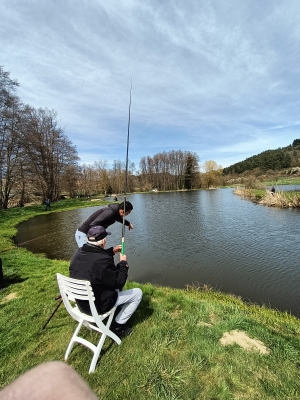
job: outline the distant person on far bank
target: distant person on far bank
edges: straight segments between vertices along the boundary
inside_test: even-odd
[[[45,211],[50,210],[51,210],[51,202],[49,198],[45,201],[46,206]]]
[[[274,186],[271,188],[271,192],[273,196],[275,192],[275,187]]]
[[[105,229],[116,222],[123,223],[124,208],[125,210],[125,216],[129,215],[133,208],[132,204],[128,201],[126,201],[124,206],[124,202],[117,204],[110,204],[106,207],[101,208],[96,211],[85,221],[80,225],[76,231],[75,235],[75,239],[77,243],[78,247],[82,247],[87,241],[87,233],[90,228],[94,226],[101,226],[105,228]],[[125,225],[128,226],[129,230],[133,229],[133,225],[129,221],[125,219]]]

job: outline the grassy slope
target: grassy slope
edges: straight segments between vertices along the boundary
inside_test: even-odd
[[[133,319],[134,331],[130,337],[123,340],[120,347],[107,339],[104,345],[104,351],[94,374],[89,375],[88,370],[91,359],[91,352],[82,346],[76,346],[67,361],[88,383],[100,399],[277,399],[300,399],[299,363],[300,347],[300,321],[295,317],[266,308],[244,303],[241,299],[212,290],[190,289],[183,290],[137,284],[129,282],[126,287],[140,286],[145,296]],[[15,226],[21,221],[43,211],[38,206],[0,212],[0,247],[3,269],[7,285],[0,293],[0,358],[0,383],[3,387],[22,373],[36,365],[49,360],[62,360],[69,340],[75,328],[75,323],[61,306],[46,328],[42,327],[56,306],[55,297],[58,293],[55,272],[68,273],[68,261],[50,260],[13,246],[11,240],[16,231]],[[218,342],[224,333],[235,329],[247,332],[249,336],[261,340],[271,351],[269,355],[247,352],[237,345],[223,346]],[[61,202],[52,205],[56,210],[88,205],[86,203]],[[87,337],[95,339],[97,334],[86,331]],[[10,300],[5,297],[14,293],[17,298]]]
[[[300,183],[300,177],[294,176],[295,177],[286,176],[282,176],[284,177],[279,177],[275,179],[270,178],[266,180],[263,181],[263,184],[267,186],[286,185],[299,185]]]
[[[293,185],[300,185],[300,177],[280,177],[275,180],[270,179],[262,181],[260,186],[275,186],[276,190],[276,194],[275,197],[270,195],[270,190],[262,187],[258,188],[250,189],[238,184],[234,192],[239,195],[255,202],[259,202],[264,205],[275,206],[282,208],[289,207],[300,207],[300,191],[284,191],[284,192],[280,190],[280,185],[291,185],[291,189]]]

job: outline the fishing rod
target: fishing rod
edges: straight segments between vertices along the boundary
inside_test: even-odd
[[[126,200],[127,186],[128,164],[128,155],[129,143],[130,121],[131,100],[132,82],[131,80],[130,96],[129,107],[128,127],[127,136],[127,140],[126,161],[125,173],[124,192],[124,209],[122,225],[122,237],[121,250],[121,254],[124,255],[125,249],[125,224]],[[55,300],[60,300],[56,307],[42,328],[42,329],[46,329],[45,328],[51,319],[62,303],[63,301],[60,295],[59,295],[57,296],[56,296]]]
[[[128,124],[127,137],[127,141],[126,160],[125,172],[124,191],[124,210],[123,214],[122,231],[122,241],[121,246],[122,246],[121,250],[121,254],[124,255],[125,253],[125,223],[126,203],[127,184],[128,168],[128,157],[129,143],[130,123],[131,100],[132,84],[132,79],[131,81],[130,94],[129,105]]]

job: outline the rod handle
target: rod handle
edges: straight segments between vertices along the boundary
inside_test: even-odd
[[[124,237],[122,237],[121,248],[121,254],[124,255],[125,253],[125,241]]]

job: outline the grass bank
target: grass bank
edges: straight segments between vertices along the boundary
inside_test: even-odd
[[[272,179],[270,178],[262,182],[265,186],[288,185],[300,185],[300,177],[296,176],[283,176],[281,177],[277,177],[276,179]]]
[[[243,187],[243,186],[239,186],[235,188],[234,193],[244,198],[260,204],[273,207],[286,208],[300,208],[300,191],[286,191],[288,192],[278,191],[272,194],[269,190],[257,188],[259,189]]]
[[[88,383],[100,399],[260,399],[300,399],[299,361],[300,357],[300,320],[288,314],[244,302],[240,298],[212,290],[204,285],[182,289],[174,289],[147,284],[143,285],[129,282],[127,288],[138,286],[143,290],[144,296],[141,304],[133,318],[134,330],[131,336],[123,340],[119,347],[107,338],[104,349],[94,374],[89,375],[88,370],[91,359],[91,352],[78,344],[67,361]],[[0,248],[6,285],[0,292],[0,358],[0,383],[2,387],[30,368],[46,361],[63,359],[66,348],[76,324],[61,306],[46,328],[42,327],[56,306],[55,297],[58,293],[55,273],[68,274],[68,262],[48,259],[40,255],[35,255],[24,249],[13,246],[12,241],[18,223],[43,212],[39,206],[0,211]],[[55,212],[89,204],[64,201],[52,204]],[[232,345],[224,345],[225,334],[231,332]],[[96,337],[95,333],[87,331],[86,335],[91,339]],[[244,348],[247,343],[252,347],[248,350]]]

